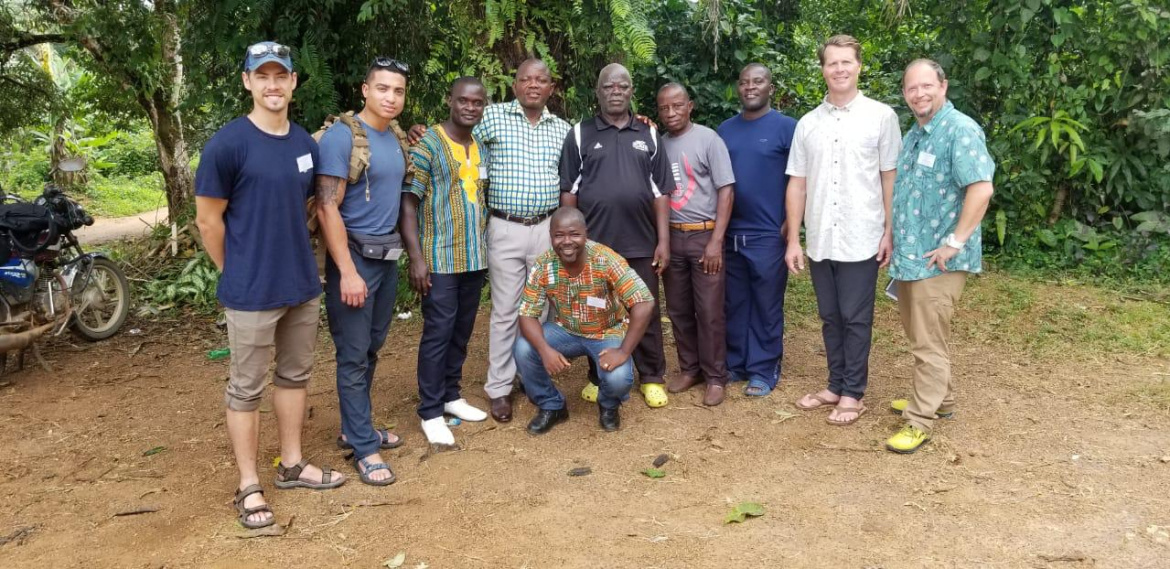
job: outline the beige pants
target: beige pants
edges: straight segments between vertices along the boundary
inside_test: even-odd
[[[299,305],[260,311],[242,311],[226,309],[226,318],[231,355],[230,374],[225,396],[226,406],[235,411],[255,411],[259,406],[274,348],[276,363],[273,385],[285,388],[306,388],[313,363],[319,316],[319,297]]]
[[[521,294],[529,272],[532,268],[536,257],[550,249],[549,218],[535,225],[529,226],[493,217],[489,219],[488,234],[488,258],[491,301],[489,344],[489,368],[484,390],[489,398],[503,397],[511,393],[517,370],[513,355],[513,349],[518,331],[518,313]]]
[[[936,412],[951,410],[954,405],[954,387],[951,372],[949,342],[954,308],[961,297],[968,272],[957,271],[922,280],[897,282],[898,305],[902,323],[915,361],[913,372],[913,394],[903,415],[907,422],[926,432],[930,431]]]

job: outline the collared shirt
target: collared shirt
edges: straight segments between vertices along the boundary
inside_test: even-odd
[[[619,129],[599,116],[588,119],[574,126],[565,139],[560,162],[560,179],[562,192],[577,194],[579,208],[585,216],[591,237],[613,249],[626,258],[651,258],[658,242],[655,221],[654,201],[673,185],[665,152],[661,151],[657,130],[640,122],[631,113],[627,124]]]
[[[412,183],[404,187],[404,191],[412,193],[420,198],[418,210],[419,237],[424,258],[431,272],[443,274],[470,272],[487,269],[486,242],[485,234],[489,212],[483,203],[487,187],[488,153],[478,141],[473,141],[469,149],[451,140],[440,125],[428,130],[410,152],[416,171]]]
[[[939,247],[957,227],[967,187],[978,182],[992,182],[995,165],[986,147],[984,132],[973,119],[955,109],[952,103],[948,101],[925,126],[915,124],[906,135],[898,162],[893,205],[894,250],[889,270],[890,278],[908,281],[926,279],[943,273],[936,268],[927,268],[926,253]],[[946,263],[948,270],[978,273],[982,271],[981,230],[978,224],[962,250]]]
[[[808,256],[815,261],[830,260],[853,263],[876,256],[884,229],[885,213],[880,172],[894,170],[901,145],[901,135],[897,116],[892,107],[859,94],[844,107],[835,107],[826,100],[798,122],[787,170],[787,175],[806,178],[806,202],[804,218]]]
[[[560,189],[559,165],[563,142],[570,128],[570,124],[545,109],[536,125],[531,124],[518,101],[491,105],[486,108],[482,120],[472,132],[491,150],[492,160],[490,166],[491,191],[488,197],[488,207],[516,216],[532,218],[558,208]]]
[[[654,298],[645,283],[620,255],[607,246],[587,240],[585,248],[586,263],[579,275],[571,276],[554,250],[550,249],[537,258],[528,276],[521,298],[519,315],[540,318],[546,305],[550,302],[553,321],[571,334],[592,339],[624,338],[627,328],[626,319],[629,309],[639,302],[653,302]]]

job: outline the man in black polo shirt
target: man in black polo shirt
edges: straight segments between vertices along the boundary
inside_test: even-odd
[[[648,329],[632,355],[642,383],[640,389],[649,407],[662,407],[668,403],[663,381],[666,366],[662,343],[661,319],[658,306],[658,277],[669,263],[669,192],[663,193],[673,183],[665,153],[661,150],[657,130],[636,120],[631,112],[632,80],[628,70],[619,64],[610,64],[601,71],[595,88],[600,114],[574,126],[567,136],[562,150],[560,166],[561,206],[576,206],[584,213],[591,237],[622,255],[648,286],[655,299],[654,310]],[[591,383],[581,395],[588,400],[596,401],[597,387]]]

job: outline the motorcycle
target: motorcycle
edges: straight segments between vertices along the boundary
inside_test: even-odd
[[[73,231],[93,224],[94,220],[81,205],[67,197],[60,187],[49,181],[40,196],[30,202],[0,190],[0,299],[0,366],[6,361],[7,352],[24,349],[46,334],[59,335],[68,327],[78,336],[89,341],[103,340],[117,333],[127,318],[130,306],[130,290],[124,273],[116,263],[101,252],[84,252]],[[63,160],[57,167],[61,172],[76,172],[85,167],[81,159]]]

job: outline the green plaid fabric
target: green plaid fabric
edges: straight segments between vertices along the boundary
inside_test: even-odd
[[[545,109],[539,122],[534,126],[528,120],[518,102],[514,101],[491,105],[486,109],[481,123],[474,128],[474,135],[490,149],[492,158],[489,174],[491,186],[487,201],[489,208],[522,217],[534,217],[548,212],[558,207],[560,194],[559,167],[562,146],[570,128],[569,124]]]

